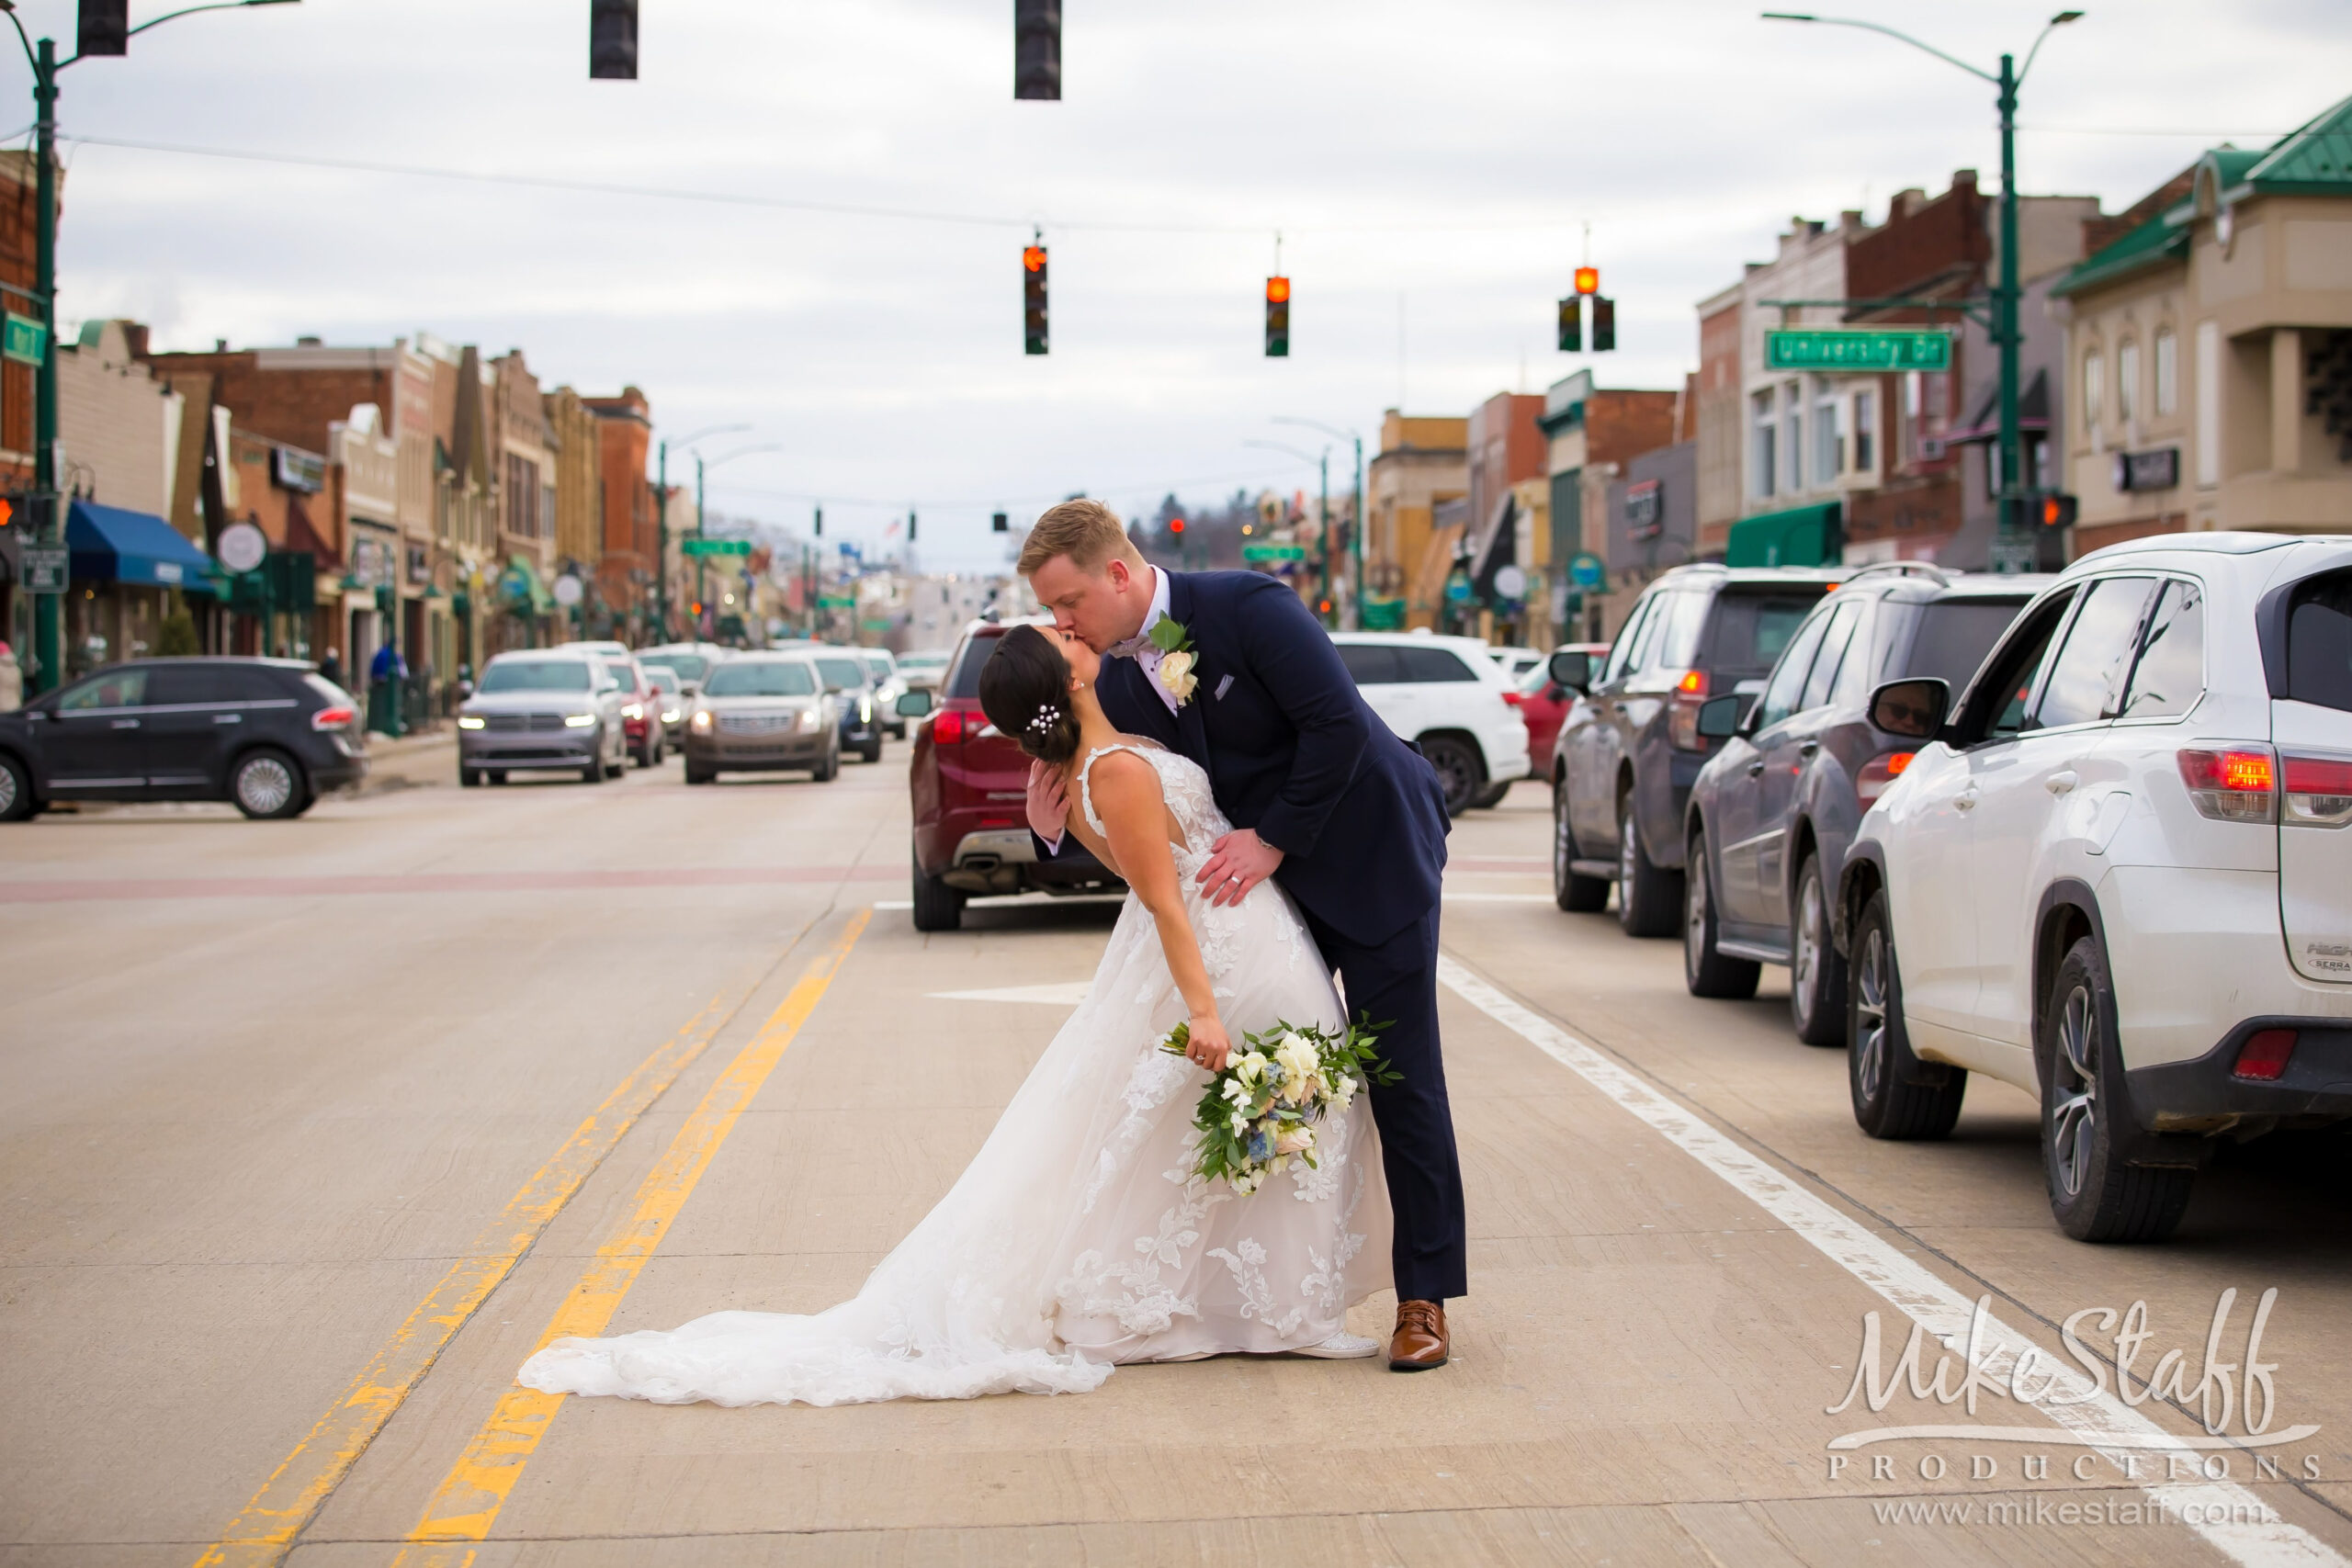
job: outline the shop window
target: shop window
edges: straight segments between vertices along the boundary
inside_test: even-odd
[[[2154,411],[2159,415],[2170,415],[2177,411],[2177,354],[2176,334],[2168,327],[2158,330],[2153,339],[2154,383]]]
[[[2083,426],[2086,434],[2095,432],[2103,417],[2104,363],[2099,351],[2090,350],[2084,355],[2081,370],[2082,390],[2081,400]]]
[[[2116,364],[2115,405],[2118,423],[2129,426],[2134,422],[2139,387],[2140,350],[2136,340],[2126,340],[2119,345]]]

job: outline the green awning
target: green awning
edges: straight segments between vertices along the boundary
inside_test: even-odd
[[[516,614],[541,616],[552,614],[556,608],[556,603],[528,558],[520,554],[510,556],[509,565],[498,579],[500,591],[508,609]]]
[[[1724,564],[1732,568],[1782,567],[1815,567],[1838,564],[1842,551],[1841,502],[1831,501],[1741,518],[1731,525]]]

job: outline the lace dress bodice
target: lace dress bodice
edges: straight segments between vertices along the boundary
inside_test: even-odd
[[[1165,803],[1183,837],[1183,843],[1170,842],[1181,877],[1189,883],[1216,840],[1232,831],[1232,825],[1215,804],[1209,777],[1197,764],[1179,754],[1158,746],[1123,741],[1094,749],[1084,759],[1076,776],[1083,818],[1097,835],[1107,839],[1107,831],[1093,805],[1091,794],[1091,773],[1095,762],[1105,754],[1125,750],[1144,758],[1158,773]]]

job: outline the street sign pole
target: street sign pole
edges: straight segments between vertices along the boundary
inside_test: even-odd
[[[65,543],[65,520],[58,493],[57,448],[58,434],[55,327],[56,216],[55,158],[57,67],[53,39],[39,40],[35,68],[37,189],[35,288],[46,340],[37,378],[34,491],[38,537],[44,543],[59,547]],[[34,692],[46,694],[62,681],[63,592],[35,596]]]
[[[1999,475],[1996,546],[1991,560],[1996,571],[2018,572],[2030,568],[2035,549],[2025,527],[2022,499],[2025,481],[2019,425],[2018,237],[2014,140],[2018,85],[2011,54],[2002,54],[1998,77],[2002,177],[1999,282],[1995,299],[1999,386]]]
[[[658,532],[658,552],[655,565],[656,640],[662,643],[670,640],[670,621],[667,574],[668,529],[667,525],[667,443],[665,439],[660,443],[658,454],[658,494],[656,500]],[[599,518],[600,535],[604,522]]]

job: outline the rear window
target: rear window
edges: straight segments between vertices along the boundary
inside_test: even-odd
[[[890,660],[886,656],[867,656],[865,661],[872,674],[876,680],[885,681],[891,679],[895,672]]]
[[[662,654],[640,660],[650,666],[668,668],[675,671],[681,680],[688,682],[701,681],[707,673],[712,661],[706,657],[689,654]]]
[[[681,689],[681,683],[676,671],[667,667],[659,665],[648,665],[646,669],[648,681],[654,688],[668,693],[675,693]]]
[[[1479,678],[1458,655],[1443,648],[1408,646],[1395,649],[1400,666],[1400,680],[1405,682],[1476,682]]]
[[[829,658],[817,660],[819,670],[829,685],[842,689],[863,686],[868,679],[863,662],[854,658]]]
[[[271,671],[259,666],[192,661],[154,666],[144,700],[150,705],[198,705],[287,699],[289,693]]]
[[[1922,605],[1918,628],[1905,666],[1905,677],[1944,679],[1955,697],[1965,689],[1979,666],[2022,606],[2026,600],[1943,599]]]
[[[1706,663],[1720,680],[1736,680],[1762,675],[1773,666],[1826,589],[1804,593],[1744,593],[1726,592],[1717,597]]]
[[[1357,686],[1396,683],[1403,679],[1396,649],[1388,645],[1374,644],[1339,644],[1338,649],[1343,665]]]
[[[807,696],[816,694],[816,678],[808,665],[799,661],[734,661],[717,669],[705,687],[705,694],[715,697],[738,696]]]
[[[2352,712],[2352,572],[2339,572],[2316,578],[2296,588],[2290,602],[2288,628],[2288,699]]]
[[[969,637],[963,645],[948,679],[944,683],[944,697],[951,699],[976,699],[981,668],[994,649],[1000,635]]]
[[[590,689],[590,664],[584,660],[501,660],[493,661],[484,673],[479,690],[484,694],[514,692],[584,692]]]
[[[1696,665],[1710,600],[1705,593],[1683,592],[1673,594],[1663,603],[1664,615],[1657,618],[1661,627],[1641,666],[1645,669],[1687,669]]]

